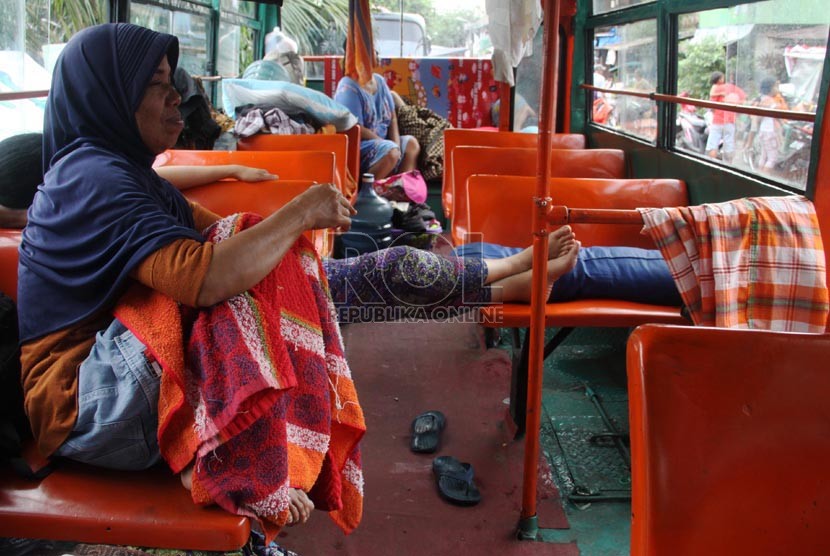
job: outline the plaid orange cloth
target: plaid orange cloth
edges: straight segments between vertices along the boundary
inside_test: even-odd
[[[721,203],[688,207],[639,209],[645,225],[644,230],[654,241],[666,260],[679,291],[696,325],[816,333],[824,332],[828,314],[828,293],[826,283],[826,267],[818,220],[812,203],[803,196],[747,198]]]

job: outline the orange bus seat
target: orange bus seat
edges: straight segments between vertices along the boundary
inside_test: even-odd
[[[13,229],[4,229],[0,228],[0,291],[10,297],[15,301],[17,300],[17,277],[18,255],[18,247],[21,241],[21,230]]]
[[[538,134],[501,131],[486,131],[471,129],[452,128],[444,131],[444,163],[442,187],[442,205],[446,217],[450,218],[453,213],[453,195],[451,178],[453,171],[452,153],[455,147],[463,145],[474,146],[483,146],[536,148],[538,140]],[[552,134],[551,141],[551,149],[584,149],[586,145],[585,135],[568,133],[566,134]]]
[[[830,482],[827,477],[830,460],[830,408],[825,397],[830,388],[827,360],[830,352],[830,336],[735,329],[646,325],[638,327],[628,339],[627,364],[632,472],[631,556],[726,554],[750,554],[760,556],[779,554],[827,554],[828,548],[826,527],[830,520]]]
[[[452,185],[454,209],[451,224],[451,236],[454,244],[458,245],[464,242],[467,229],[468,178],[474,174],[498,174],[520,176],[535,176],[538,152],[535,148],[463,146],[455,147],[453,154],[453,166]],[[625,154],[621,149],[601,149],[573,150],[555,149],[550,152],[551,177],[576,178],[622,178],[626,177]]]
[[[0,468],[0,537],[41,538],[89,543],[198,550],[223,551],[238,549],[246,543],[250,534],[249,518],[229,513],[216,506],[204,507],[195,505],[188,491],[184,489],[178,476],[159,466],[146,471],[117,471],[93,467],[62,460],[47,477],[39,481],[22,478],[8,467]]]
[[[345,133],[348,139],[348,167],[358,185],[361,179],[360,162],[361,127],[358,124],[347,130]]]
[[[343,184],[339,179],[336,167],[335,154],[329,151],[222,151],[169,150],[157,156],[154,164],[155,168],[168,165],[187,165],[200,166],[238,164],[261,168],[278,175],[280,179],[291,180],[309,180],[321,183],[336,183],[342,190]]]
[[[478,235],[475,240],[511,246],[526,246],[532,243],[531,223],[536,183],[536,177],[489,175],[474,175],[467,181],[470,191],[468,209],[470,232]],[[669,179],[601,179],[551,178],[550,191],[555,203],[575,208],[630,209],[646,206],[657,207],[688,205],[688,195],[684,181]],[[545,309],[545,327],[557,327],[561,329],[545,347],[545,354],[550,355],[575,327],[632,327],[646,323],[689,324],[681,315],[680,308],[610,299],[583,299],[565,302],[547,303]],[[640,235],[641,225],[615,225],[571,224],[583,247],[598,245],[655,248],[647,237]],[[524,430],[527,393],[528,342],[524,341],[513,362],[510,405],[510,413],[519,433]],[[505,303],[483,307],[479,311],[480,324],[489,328],[530,328],[531,304]]]
[[[350,173],[352,181],[359,179],[351,171],[348,146],[349,138],[344,132],[335,134],[310,134],[290,135],[268,134],[257,134],[250,137],[240,138],[237,143],[237,150],[242,151],[299,151],[303,150],[318,151],[329,151],[334,153],[337,172],[341,183],[348,184]]]
[[[189,199],[222,216],[226,216],[238,212],[250,211],[266,217],[277,210],[310,187],[314,183],[309,180],[279,180],[251,183],[235,181],[221,181],[186,189],[183,193]],[[333,230],[310,230],[305,232],[306,237],[311,241],[322,256],[330,256],[333,248]]]

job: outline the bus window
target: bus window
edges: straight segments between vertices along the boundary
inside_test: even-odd
[[[239,76],[254,60],[254,45],[258,37],[258,25],[256,19],[256,3],[239,0],[221,0],[221,6],[219,30],[219,43],[217,47],[217,74],[223,76]]]
[[[823,0],[769,0],[734,7],[683,14],[678,17],[679,49],[677,90],[680,95],[737,104],[747,104],[773,109],[816,112],[830,21],[830,15]],[[740,169],[782,182],[798,190],[806,189],[814,124],[808,122],[738,114],[724,110],[698,109],[681,105],[678,109],[675,148],[710,158]],[[692,136],[686,119],[693,117],[705,123],[698,136]]]
[[[220,4],[222,11],[236,13],[251,18],[256,18],[256,3],[245,0],[221,0]]]
[[[396,0],[379,0],[373,3],[372,23],[375,47],[382,58],[417,58],[430,57],[471,58],[490,57],[492,53],[492,45],[488,33],[485,0],[467,0],[455,2],[437,2],[425,9],[404,3],[401,14],[401,4]],[[313,11],[305,9],[302,3],[285,2],[281,12],[281,29],[298,43],[300,55],[306,58],[327,55],[342,56],[348,20],[347,3],[341,2],[324,2]],[[324,62],[306,59],[307,76],[311,80],[323,80]],[[401,43],[401,28],[403,24],[403,43]]]
[[[596,28],[594,32],[594,62],[593,85],[600,87],[634,90],[645,93],[655,92],[657,69],[656,19],[649,19],[627,24]],[[650,141],[655,141],[657,134],[657,103],[646,98],[597,92],[593,101],[592,119],[595,123],[607,126]]]
[[[52,71],[56,60],[66,41],[75,33],[88,26],[107,21],[107,0],[84,0],[84,10],[77,10],[74,2],[55,2],[51,0],[27,0],[23,2],[12,2],[4,0],[0,2],[0,92],[44,91],[50,88]],[[42,130],[45,97],[0,102],[0,140],[19,133]]]
[[[209,74],[207,64],[209,59],[208,42],[211,26],[208,9],[202,9],[195,13],[179,11],[154,5],[132,2],[130,12],[130,22],[157,31],[176,35],[179,39],[180,53],[178,65],[192,75],[204,75]]]

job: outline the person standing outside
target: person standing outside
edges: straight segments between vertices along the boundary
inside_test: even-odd
[[[726,163],[731,161],[735,150],[735,126],[736,114],[730,111],[714,109],[712,123],[710,127],[706,147],[707,155],[712,158],[718,158],[718,148],[723,140],[723,159]],[[711,101],[733,104],[742,104],[746,98],[746,93],[739,87],[734,84],[726,82],[723,72],[716,71],[711,74],[710,82],[711,86],[709,97]]]

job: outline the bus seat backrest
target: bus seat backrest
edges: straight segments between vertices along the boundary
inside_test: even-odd
[[[628,340],[627,367],[632,459],[632,556],[663,554],[682,556],[712,553],[715,546],[717,554],[822,554],[827,552],[826,524],[830,522],[830,481],[826,480],[830,449],[827,438],[830,409],[826,399],[830,381],[826,362],[830,347],[830,335],[783,333],[755,330],[647,325],[636,328]]]
[[[17,297],[17,281],[18,249],[21,239],[21,230],[9,229],[0,229],[0,291],[1,291],[16,301]]]
[[[348,139],[347,152],[348,167],[357,183],[359,183],[361,178],[360,165],[360,153],[361,127],[356,125],[346,131],[345,133]]]
[[[444,170],[442,186],[442,202],[444,206],[445,216],[450,217],[452,213],[452,181],[453,167],[452,154],[455,147],[463,145],[475,146],[513,147],[536,148],[538,140],[538,134],[495,131],[486,131],[471,129],[454,129],[444,130]],[[586,144],[585,136],[581,134],[553,134],[551,138],[551,149],[584,149]]]
[[[254,212],[264,217],[268,216],[313,185],[311,180],[280,180],[253,183],[220,181],[188,189],[183,192],[187,198],[222,216],[226,216],[238,212]],[[320,253],[325,256],[330,254],[332,244],[330,234],[323,230],[307,231],[305,235],[313,242]]]
[[[341,181],[345,183],[347,179],[347,171],[352,172],[349,162],[349,137],[343,133],[336,134],[313,134],[291,135],[267,134],[257,134],[250,137],[240,138],[237,143],[237,150],[242,151],[300,151],[304,150],[317,151],[332,151],[335,155],[335,162]],[[353,174],[352,177],[356,180],[357,176]]]
[[[488,147],[458,146],[453,153],[453,204],[452,233],[453,241],[459,243],[467,229],[466,219],[467,209],[467,181],[472,174],[492,174],[522,176],[536,176],[537,152],[536,148]],[[625,154],[621,149],[597,149],[573,150],[553,149],[550,154],[551,176],[567,178],[589,178],[620,179],[626,177]]]
[[[536,177],[489,175],[474,175],[469,180],[469,232],[483,234],[483,241],[513,246],[525,246],[531,243],[531,226],[533,210],[532,198],[535,194]],[[684,181],[673,179],[600,179],[552,178],[550,182],[550,192],[554,205],[564,205],[570,208],[628,209],[647,207],[687,206],[689,200]],[[571,224],[577,237],[584,246],[628,246],[655,249],[654,243],[646,236],[641,234],[642,225],[625,225]]]

